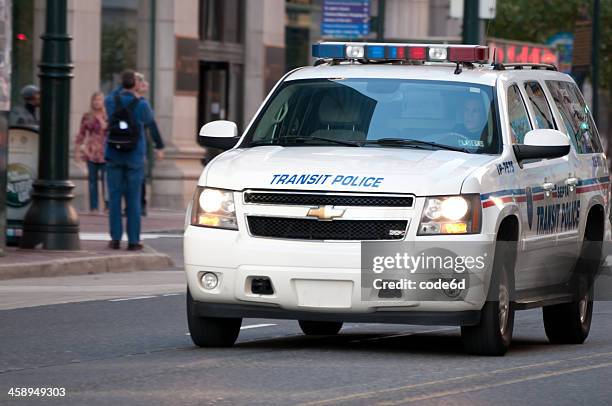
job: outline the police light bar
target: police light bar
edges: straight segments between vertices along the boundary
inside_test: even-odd
[[[320,59],[349,60],[356,60],[360,59],[380,61],[406,61],[486,63],[489,59],[489,50],[487,46],[473,45],[444,45],[422,44],[347,43],[333,42],[323,42],[312,45],[312,57]]]

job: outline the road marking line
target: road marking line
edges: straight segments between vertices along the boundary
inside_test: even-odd
[[[494,383],[488,384],[477,385],[470,387],[460,389],[434,393],[427,395],[423,395],[404,398],[396,401],[381,402],[376,404],[383,405],[395,405],[443,397],[493,388],[508,385],[558,376],[568,374],[586,371],[601,368],[612,367],[612,362],[605,363],[573,368],[551,372],[532,375],[520,378],[511,379]]]
[[[113,302],[117,302],[133,300],[138,300],[143,299],[154,298],[158,296],[150,295],[152,296],[142,296],[126,298],[112,299],[108,301]]]
[[[254,325],[251,325],[243,326],[239,329],[243,330],[250,329],[259,328],[264,327],[275,326],[278,324],[258,324]]]
[[[458,327],[449,327],[445,328],[435,329],[420,331],[389,335],[378,337],[369,338],[353,340],[348,342],[349,343],[368,342],[373,341],[377,341],[390,338],[409,336],[420,334],[424,334],[428,333],[446,331],[456,330]]]
[[[90,233],[85,232],[79,233],[79,237],[81,240],[94,241],[109,241],[110,239],[108,233],[96,233],[92,232]],[[183,234],[175,234],[153,233],[141,233],[141,239],[144,240],[150,239],[169,238],[183,238]],[[127,237],[123,236],[122,241],[127,241]]]
[[[506,368],[454,377],[397,387],[364,392],[332,398],[304,403],[300,405],[321,405],[337,403],[343,401],[351,400],[370,397],[379,394],[389,393],[429,386],[449,383],[455,381],[468,379],[485,377],[489,375],[498,374],[525,369],[556,365],[565,362],[583,360],[601,357],[612,356],[612,352],[607,352],[603,353],[598,353],[565,359],[555,360],[537,363],[520,365],[514,367]]]

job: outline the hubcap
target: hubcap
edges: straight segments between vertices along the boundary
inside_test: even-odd
[[[587,316],[588,300],[588,294],[586,294],[579,302],[578,304],[579,308],[579,313],[580,323],[584,325]]]
[[[506,286],[502,284],[499,288],[499,298],[498,296],[499,303],[499,320],[500,330],[501,336],[505,334],[507,328],[509,313],[509,295]]]

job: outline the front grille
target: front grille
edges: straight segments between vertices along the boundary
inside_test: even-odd
[[[345,206],[368,206],[399,207],[412,207],[413,203],[413,196],[400,196],[352,195],[334,195],[310,193],[276,193],[246,192],[244,196],[245,203],[264,204],[293,205],[320,206],[326,205]]]
[[[248,216],[247,219],[250,231],[253,236],[276,238],[310,240],[400,240],[404,238],[408,222],[404,220],[345,220],[323,221],[311,219],[287,218],[255,216]]]

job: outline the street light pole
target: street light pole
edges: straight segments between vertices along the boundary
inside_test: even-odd
[[[592,55],[591,53],[592,61],[592,114],[596,124],[598,124],[599,108],[598,92],[599,84],[599,58],[600,36],[600,0],[594,0],[593,6],[592,31]]]
[[[385,0],[378,0],[377,19],[377,40],[379,41],[383,41],[384,39],[385,13]]]
[[[464,0],[463,22],[463,26],[462,39],[463,44],[479,44],[479,0]]]
[[[69,125],[70,83],[73,66],[71,62],[70,45],[71,38],[67,33],[67,0],[46,0],[46,31],[41,37],[43,41],[42,57],[40,65],[41,100],[40,123],[39,179],[34,183],[33,200],[24,220],[21,248],[40,248],[54,250],[76,250],[80,249],[78,216],[72,204],[74,184],[68,180],[69,156]]]

